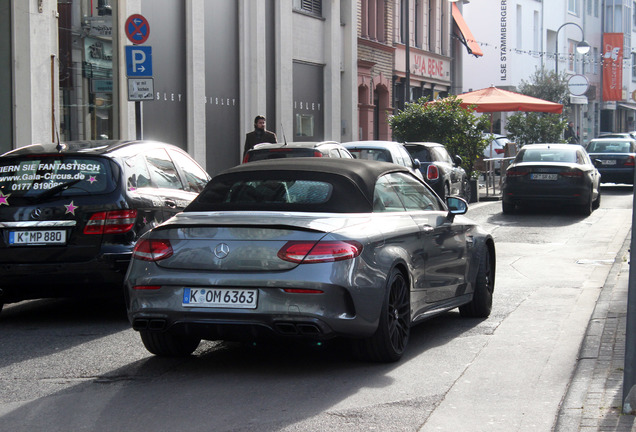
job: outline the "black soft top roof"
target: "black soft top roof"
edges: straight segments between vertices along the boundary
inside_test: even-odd
[[[211,190],[220,186],[253,179],[304,180],[318,180],[330,183],[334,186],[333,193],[328,201],[315,207],[304,205],[296,209],[293,204],[287,204],[283,207],[270,210],[288,210],[349,213],[366,212],[372,211],[374,189],[377,178],[388,172],[401,172],[411,175],[410,171],[405,167],[396,164],[365,160],[329,158],[291,158],[257,161],[240,165],[221,172],[212,179],[201,194],[184,211],[250,210],[268,210],[268,208],[246,208],[239,206],[233,206],[229,203],[225,204],[212,204],[206,201],[206,191]]]

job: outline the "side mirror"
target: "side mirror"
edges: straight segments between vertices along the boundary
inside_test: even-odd
[[[447,206],[449,210],[447,217],[451,222],[454,220],[455,215],[462,215],[466,213],[468,209],[468,205],[467,201],[462,198],[454,196],[450,196],[446,198]]]
[[[458,155],[455,155],[453,159],[454,163],[458,166],[462,166],[461,165],[463,161],[462,158]]]
[[[419,169],[421,166],[421,161],[420,163],[419,159],[413,159],[413,165],[415,169]]]

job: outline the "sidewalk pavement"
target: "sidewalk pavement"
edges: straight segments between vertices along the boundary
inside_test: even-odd
[[[623,378],[625,349],[627,298],[629,279],[629,251],[631,236],[628,236],[613,265],[602,289],[587,329],[580,352],[577,366],[574,372],[569,388],[561,406],[555,425],[554,432],[586,432],[599,431],[636,432],[636,416],[622,414]]]
[[[629,280],[629,251],[631,236],[628,236],[618,254],[602,289],[587,329],[579,355],[577,366],[555,423],[554,432],[594,432],[598,431],[629,432],[636,432],[636,416],[622,414],[627,300]],[[499,186],[486,188],[484,183],[480,180],[479,201],[495,201],[501,199]]]

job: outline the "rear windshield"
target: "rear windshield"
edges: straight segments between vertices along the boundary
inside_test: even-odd
[[[283,148],[279,149],[267,149],[250,151],[248,155],[248,161],[254,161],[270,159],[288,158],[297,157],[321,157],[322,155],[319,151],[307,148],[297,148],[293,149],[289,148]]]
[[[6,197],[9,193],[13,197],[35,197],[49,195],[49,191],[59,196],[73,196],[106,193],[113,191],[115,187],[110,165],[107,159],[86,157],[72,157],[55,155],[51,156],[20,158],[4,157],[0,159],[0,190]]]
[[[421,146],[407,146],[407,150],[414,159],[418,159],[421,162],[431,162],[432,158],[431,153],[428,148]]]
[[[577,158],[576,149],[557,149],[544,148],[540,149],[522,149],[516,158],[515,162],[552,162],[573,163],[577,163]]]
[[[249,173],[249,177],[243,173],[233,173],[213,178],[195,200],[184,211],[276,211],[349,213],[370,212],[373,204],[356,185],[347,178],[338,174],[331,174],[307,172],[279,173],[272,171],[268,172]]]
[[[632,152],[630,142],[590,142],[587,149],[588,153],[628,153]]]
[[[250,204],[254,203],[273,204],[322,204],[328,200],[332,191],[332,185],[324,182],[309,180],[253,180],[249,181],[239,181],[232,184],[219,184],[219,187],[206,190],[201,197],[201,202],[212,203]]]
[[[376,161],[392,162],[392,159],[390,151],[385,149],[348,149],[355,159],[377,160]]]

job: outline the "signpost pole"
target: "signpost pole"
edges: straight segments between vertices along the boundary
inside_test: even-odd
[[[636,413],[636,368],[635,364],[636,360],[636,269],[631,265],[629,271],[626,320],[625,355],[623,382],[623,413],[629,415]],[[630,252],[630,264],[636,259],[636,253],[635,234],[632,229],[632,234]],[[636,211],[633,210],[632,218],[632,228],[636,221]],[[633,209],[636,209],[636,194],[633,201]],[[635,182],[636,180],[636,171],[635,173]]]
[[[143,128],[142,124],[143,117],[141,100],[153,100],[154,96],[154,82],[152,78],[152,51],[150,46],[139,46],[146,42],[150,34],[150,25],[146,18],[139,14],[135,14],[128,17],[124,26],[127,38],[135,45],[125,47],[127,75],[128,79],[128,101],[135,101],[135,121],[136,139],[143,140]]]
[[[141,101],[135,101],[135,112],[136,134],[136,139],[138,140],[142,140],[143,138],[142,123]]]

